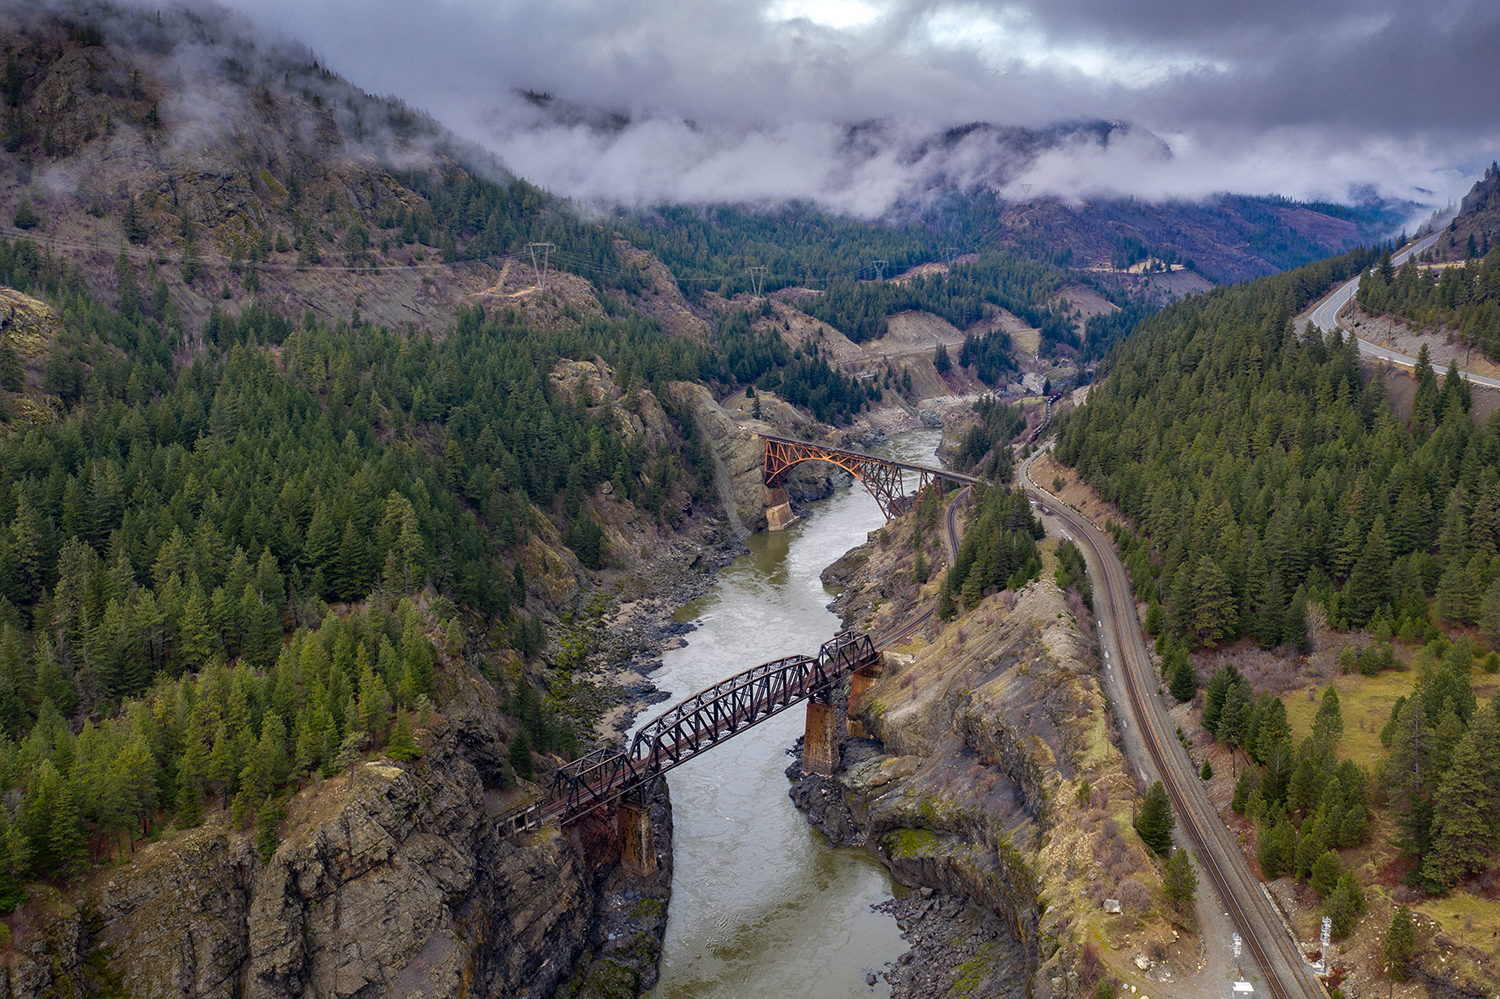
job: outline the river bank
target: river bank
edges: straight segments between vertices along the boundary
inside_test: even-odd
[[[1056,540],[1042,542],[1043,572],[1019,590],[991,594],[946,624],[935,623],[892,655],[854,714],[870,738],[844,739],[842,768],[831,778],[805,775],[794,765],[789,796],[833,842],[859,843],[881,859],[898,882],[944,900],[920,909],[921,926],[907,922],[913,950],[886,972],[894,996],[970,995],[1043,997],[1091,995],[1098,980],[1142,953],[1184,979],[1198,944],[1160,898],[1160,868],[1130,831],[1133,806],[1142,790],[1119,748],[1119,732],[1098,678],[1103,668],[1089,613],[1075,593],[1061,591],[1054,579]],[[827,569],[824,577],[846,584],[835,605],[847,626],[884,633],[935,601],[943,579],[941,570],[915,583],[913,523],[898,522]],[[929,533],[928,565],[942,557]],[[1124,905],[1106,912],[1104,899],[1123,900]],[[1005,930],[990,938],[985,928],[996,924]]]

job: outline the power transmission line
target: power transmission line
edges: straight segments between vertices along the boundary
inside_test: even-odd
[[[547,271],[549,252],[557,250],[556,244],[548,242],[532,242],[525,245],[530,252],[539,290],[545,290],[545,282]],[[540,263],[538,263],[538,250],[541,254]]]

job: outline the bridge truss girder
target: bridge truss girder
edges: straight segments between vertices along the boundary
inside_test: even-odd
[[[816,460],[834,464],[862,482],[875,499],[887,521],[903,513],[913,499],[929,488],[934,488],[940,479],[966,484],[978,481],[969,477],[888,460],[843,449],[825,447],[807,442],[762,435],[765,445],[763,480],[767,488],[778,488],[784,484],[790,469],[801,462]],[[904,490],[906,471],[917,474],[917,490],[909,498]]]
[[[642,791],[668,770],[801,701],[823,694],[844,676],[876,661],[879,655],[869,635],[842,634],[821,647],[818,657],[792,656],[755,666],[673,705],[637,733],[627,752],[605,747],[558,769],[544,816],[570,821],[634,792]]]

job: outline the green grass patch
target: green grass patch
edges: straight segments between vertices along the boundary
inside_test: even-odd
[[[899,829],[884,836],[883,844],[888,856],[892,859],[929,858],[937,855],[939,840],[936,834],[928,830],[918,829]]]
[[[1370,769],[1387,754],[1379,739],[1379,732],[1389,719],[1391,708],[1399,697],[1410,695],[1418,677],[1415,672],[1385,671],[1373,677],[1352,674],[1335,677],[1334,685],[1338,691],[1343,719],[1343,734],[1336,751],[1339,759],[1348,759]],[[1312,732],[1312,725],[1324,687],[1314,687],[1314,700],[1308,700],[1306,687],[1287,693],[1284,698],[1295,745]]]

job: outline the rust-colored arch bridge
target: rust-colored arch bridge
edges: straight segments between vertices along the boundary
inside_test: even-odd
[[[765,442],[764,481],[768,495],[768,520],[773,531],[790,523],[789,507],[783,516],[779,508],[787,505],[784,488],[789,469],[800,463],[813,460],[829,462],[848,472],[863,484],[876,500],[887,520],[891,520],[906,510],[914,498],[941,480],[963,485],[979,484],[980,479],[947,470],[897,461],[854,450],[835,448],[800,440],[758,433],[757,437]],[[916,490],[908,496],[905,491],[907,473],[916,474]]]

